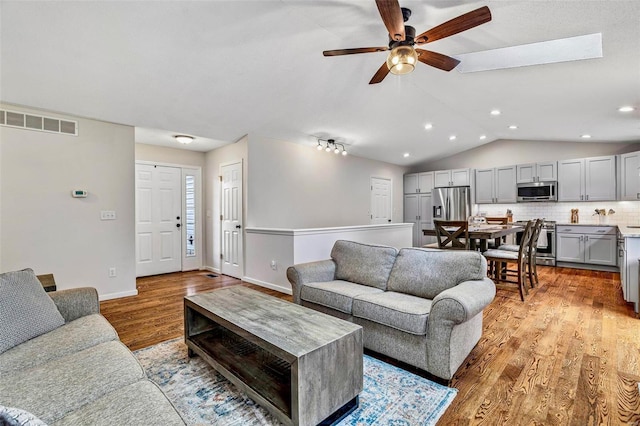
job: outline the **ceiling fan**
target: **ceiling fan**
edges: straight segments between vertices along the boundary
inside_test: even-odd
[[[383,22],[389,33],[389,45],[381,47],[352,48],[324,51],[323,56],[335,56],[386,51],[391,51],[387,59],[374,75],[369,84],[380,83],[390,72],[394,74],[405,74],[414,70],[417,61],[445,71],[452,71],[460,62],[459,60],[439,53],[414,47],[448,37],[475,27],[491,20],[491,14],[489,8],[485,6],[459,16],[422,33],[417,36],[415,28],[404,24],[409,18],[412,10],[400,7],[397,0],[375,0]]]

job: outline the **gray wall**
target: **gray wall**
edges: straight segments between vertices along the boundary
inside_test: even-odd
[[[458,168],[477,168],[494,167],[542,161],[548,161],[608,155],[618,154],[640,150],[640,141],[633,143],[568,142],[543,141],[498,140],[473,149],[436,161],[420,163],[411,167],[410,172],[453,169]]]
[[[370,223],[370,177],[390,178],[392,182],[392,222],[403,222],[403,175],[406,168],[387,163],[350,156],[343,156],[318,150],[314,147],[271,139],[251,134],[249,138],[249,161],[247,226],[278,228],[308,228],[365,225]]]
[[[5,271],[31,267],[39,274],[53,273],[60,289],[84,286],[96,287],[101,296],[111,297],[135,293],[134,186],[134,127],[126,126],[6,105],[2,108],[78,121],[79,136],[69,136],[0,126],[1,155],[0,200],[2,207],[0,242],[2,254],[0,270]],[[118,218],[112,221],[100,221],[100,210],[115,210]],[[89,196],[83,199],[71,198],[72,189],[88,190]],[[116,267],[118,277],[108,278],[109,267]]]

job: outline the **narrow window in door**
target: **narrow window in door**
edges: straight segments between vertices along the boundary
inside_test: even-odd
[[[196,231],[195,227],[196,219],[195,190],[195,176],[191,175],[185,175],[185,214],[186,250],[185,257],[192,257],[196,256],[196,244],[195,240],[196,236]]]

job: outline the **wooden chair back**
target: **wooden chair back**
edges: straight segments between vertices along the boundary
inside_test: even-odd
[[[508,224],[508,217],[486,217],[486,222],[489,224],[505,225]]]
[[[442,249],[446,249],[469,250],[469,246],[468,221],[446,221],[434,220],[434,224],[436,232],[438,247]]]

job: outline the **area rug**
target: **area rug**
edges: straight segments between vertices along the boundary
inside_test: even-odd
[[[243,425],[281,425],[278,420],[236,388],[199,357],[188,359],[186,346],[182,339],[176,339],[133,352],[145,369],[150,380],[158,384],[188,424]],[[339,426],[360,425],[435,425],[455,397],[458,390],[440,385],[406,371],[365,355],[364,360],[364,388],[360,396],[360,405],[354,412],[340,422]]]

